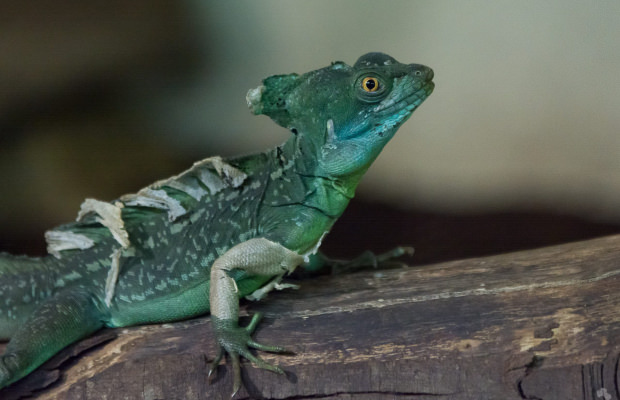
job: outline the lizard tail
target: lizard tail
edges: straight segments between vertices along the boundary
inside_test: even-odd
[[[36,305],[51,294],[51,284],[49,271],[42,258],[36,258],[24,256],[16,256],[6,253],[0,253],[0,340],[10,338],[12,334],[17,328],[30,314]]]

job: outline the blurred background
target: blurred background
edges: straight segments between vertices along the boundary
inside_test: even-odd
[[[426,64],[435,70],[436,89],[382,153],[361,184],[357,197],[325,241],[324,251],[345,257],[365,249],[386,250],[396,244],[413,244],[418,252],[412,261],[416,264],[530,248],[620,232],[620,1],[585,2],[561,0],[543,2],[485,1],[466,2],[335,0],[296,2],[280,0],[247,1],[153,0],[90,2],[59,0],[34,3],[0,1],[0,250],[16,253],[45,254],[43,231],[74,219],[84,197],[110,200],[188,168],[192,162],[215,154],[229,156],[259,151],[282,143],[290,134],[266,118],[249,114],[244,95],[269,75],[314,70],[339,59],[352,65],[362,53],[381,50],[402,62]]]

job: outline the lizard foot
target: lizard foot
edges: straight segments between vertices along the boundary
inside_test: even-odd
[[[265,361],[251,353],[249,348],[270,352],[290,354],[293,353],[280,346],[273,346],[261,344],[254,341],[251,336],[262,317],[262,313],[255,313],[248,327],[239,327],[236,320],[220,319],[212,315],[212,319],[215,330],[219,348],[217,355],[211,365],[208,375],[208,382],[211,383],[215,377],[217,368],[225,353],[228,353],[232,362],[233,372],[233,391],[231,398],[235,396],[242,386],[241,372],[239,355],[251,361],[257,367],[281,374],[285,374],[284,370]]]
[[[377,255],[370,251],[366,251],[353,259],[349,260],[344,260],[332,259],[324,256],[324,263],[332,268],[332,274],[337,274],[361,268],[374,267],[372,268],[385,267],[402,266],[407,264],[397,261],[396,259],[405,255],[410,256],[414,255],[414,248],[407,246],[400,246],[383,253]]]

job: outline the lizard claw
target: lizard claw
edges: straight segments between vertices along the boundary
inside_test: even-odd
[[[231,398],[235,396],[243,386],[242,376],[241,378],[240,356],[244,357],[254,364],[255,367],[268,370],[280,374],[285,374],[284,370],[277,366],[270,364],[251,352],[248,348],[253,348],[262,351],[272,352],[284,354],[294,354],[281,346],[264,345],[253,340],[251,336],[262,317],[262,313],[256,313],[247,327],[238,327],[236,321],[219,319],[212,316],[214,326],[219,347],[217,355],[211,365],[208,375],[208,383],[211,383],[216,375],[217,367],[223,357],[224,353],[228,353],[232,362],[233,376],[233,391]]]
[[[218,347],[218,352],[210,367],[207,378],[208,379],[208,383],[210,384],[214,381],[216,376],[217,376],[217,367],[223,357],[224,352],[222,347]]]

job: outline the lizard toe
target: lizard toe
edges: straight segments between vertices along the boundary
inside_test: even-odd
[[[250,324],[246,327],[239,327],[236,321],[228,320],[222,320],[212,316],[219,348],[218,353],[211,365],[209,373],[209,383],[213,380],[217,368],[225,352],[229,355],[233,371],[233,398],[243,386],[241,371],[240,357],[247,359],[257,368],[263,369],[280,374],[284,375],[285,371],[281,368],[265,361],[261,358],[250,351],[250,348],[262,351],[278,353],[293,353],[281,346],[266,345],[254,341],[251,336],[262,316],[261,314],[255,314]]]

